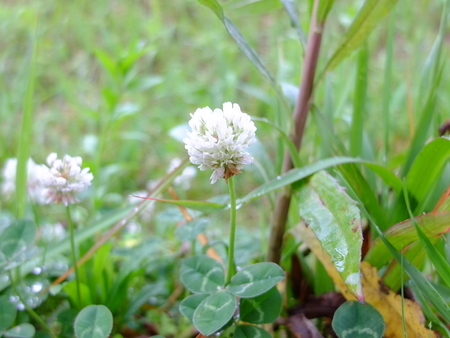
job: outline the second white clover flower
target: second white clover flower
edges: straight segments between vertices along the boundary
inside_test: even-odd
[[[78,202],[76,195],[84,190],[90,185],[93,178],[92,173],[89,173],[89,168],[81,169],[82,161],[81,157],[72,157],[66,154],[62,159],[58,159],[56,153],[52,153],[47,157],[47,161],[49,168],[42,166],[46,169],[41,178],[42,185],[46,188],[45,193],[47,199],[47,203],[61,203],[65,205],[72,204]]]
[[[184,139],[186,149],[190,157],[190,161],[194,164],[199,165],[200,170],[212,169],[211,184],[215,183],[218,179],[223,178],[227,179],[235,175],[239,174],[244,165],[253,163],[253,159],[246,150],[250,146],[256,142],[255,132],[256,128],[249,115],[242,112],[238,104],[227,102],[223,104],[223,109],[218,109],[212,110],[208,107],[197,109],[195,113],[191,115],[191,119],[189,123],[192,131],[187,133],[189,138]]]

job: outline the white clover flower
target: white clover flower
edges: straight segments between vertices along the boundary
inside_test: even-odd
[[[192,132],[187,132],[188,138],[184,139],[186,149],[190,157],[190,161],[194,164],[199,165],[199,169],[203,171],[210,168],[214,171],[211,177],[211,184],[215,183],[218,179],[223,178],[227,179],[238,174],[245,164],[252,164],[253,158],[244,150],[256,142],[255,134],[256,128],[249,115],[245,113],[241,112],[239,105],[235,103],[227,102],[223,104],[223,110],[219,109],[212,110],[208,107],[197,109],[195,113],[191,115],[191,119],[189,122]]]
[[[40,204],[45,204],[45,199],[43,195],[43,188],[40,181],[41,171],[41,166],[37,165],[30,157],[27,162],[27,190],[28,196],[31,201]],[[0,190],[3,196],[8,198],[12,196],[16,189],[16,182],[17,158],[11,158],[6,160],[4,168],[2,173],[3,179]]]
[[[89,168],[81,169],[82,160],[81,157],[72,157],[66,154],[62,159],[58,159],[56,153],[51,153],[47,158],[47,162],[50,167],[42,166],[43,170],[41,178],[42,185],[46,188],[45,193],[47,203],[61,203],[65,205],[72,204],[78,202],[76,195],[77,194],[83,191],[90,185],[93,178],[92,173],[89,173]]]

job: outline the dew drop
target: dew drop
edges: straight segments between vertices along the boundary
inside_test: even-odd
[[[31,287],[31,291],[35,293],[36,293],[40,292],[43,288],[43,284],[39,282],[34,283]]]
[[[38,275],[42,272],[42,268],[40,267],[35,267],[32,272],[34,273],[32,274]]]

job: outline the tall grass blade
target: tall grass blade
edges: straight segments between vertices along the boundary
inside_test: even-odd
[[[354,157],[363,156],[363,143],[364,121],[366,113],[366,97],[368,78],[368,69],[369,53],[367,43],[364,43],[358,54],[357,61],[357,66],[354,95],[353,113],[350,136],[350,155]]]
[[[386,55],[384,76],[383,95],[383,117],[384,135],[383,162],[386,163],[389,155],[389,145],[390,123],[390,101],[392,93],[391,92],[392,67],[393,61],[393,48],[394,42],[395,24],[397,17],[395,7],[390,15],[387,42]]]
[[[24,100],[23,109],[23,114],[20,134],[17,158],[16,185],[16,214],[19,219],[25,217],[25,212],[27,197],[27,178],[28,174],[27,165],[30,154],[30,150],[32,133],[32,124],[34,105],[35,70],[37,50],[37,39],[38,19],[36,15],[35,30],[32,40],[32,49],[30,63],[30,68],[27,87]]]
[[[222,8],[216,0],[198,0],[199,3],[209,8],[214,12],[224,25],[226,29],[241,50],[265,78],[266,78],[277,94],[284,108],[285,114],[290,114],[289,104],[287,100],[272,74],[268,70],[260,57],[254,49],[249,44],[239,30],[227,16],[225,16]]]
[[[368,219],[372,224],[381,239],[388,249],[397,261],[402,263],[405,271],[418,288],[424,295],[435,307],[446,321],[450,324],[450,308],[446,302],[437,290],[433,286],[413,264],[400,253],[396,249],[386,238],[381,230],[376,223],[372,216],[367,211],[359,199],[360,206]]]
[[[409,201],[408,192],[405,186],[404,193],[404,197],[409,214],[413,223],[414,227],[423,246],[426,251],[429,258],[433,264],[443,281],[450,287],[450,272],[449,265],[445,258],[441,254],[434,246],[433,244],[420,228],[417,223],[412,212]]]
[[[419,121],[415,130],[414,135],[410,149],[402,171],[403,177],[407,174],[416,156],[429,136],[429,131],[435,111],[436,93],[441,81],[445,61],[441,61],[443,56],[443,47],[445,39],[448,15],[450,6],[448,0],[445,1],[440,24],[439,32],[424,68],[423,76],[420,91],[418,98],[418,107],[421,102],[425,102],[421,111]]]
[[[349,55],[354,51],[359,48],[369,35],[373,31],[384,16],[388,14],[390,10],[394,7],[398,0],[366,0],[363,6],[356,16],[349,29],[345,35],[341,44],[334,53],[326,65],[319,78],[319,80],[323,77],[325,73],[332,70],[338,65]]]
[[[298,16],[296,12],[293,0],[280,0],[282,3],[289,17],[292,26],[294,27],[296,31],[303,48],[304,49],[306,48],[307,40],[306,36],[302,28],[301,27]]]

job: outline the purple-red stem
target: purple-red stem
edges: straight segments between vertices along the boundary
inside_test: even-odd
[[[315,0],[314,5],[312,18],[303,66],[299,93],[293,115],[294,123],[294,131],[291,138],[298,151],[300,151],[311,100],[317,63],[320,50],[323,29],[325,22],[317,22],[317,11],[319,0]],[[283,236],[284,236],[291,198],[291,189],[287,186],[278,196],[274,212],[271,228],[271,233],[269,241],[268,261],[279,263],[281,256]],[[293,168],[293,162],[287,150],[284,155],[282,174]]]

